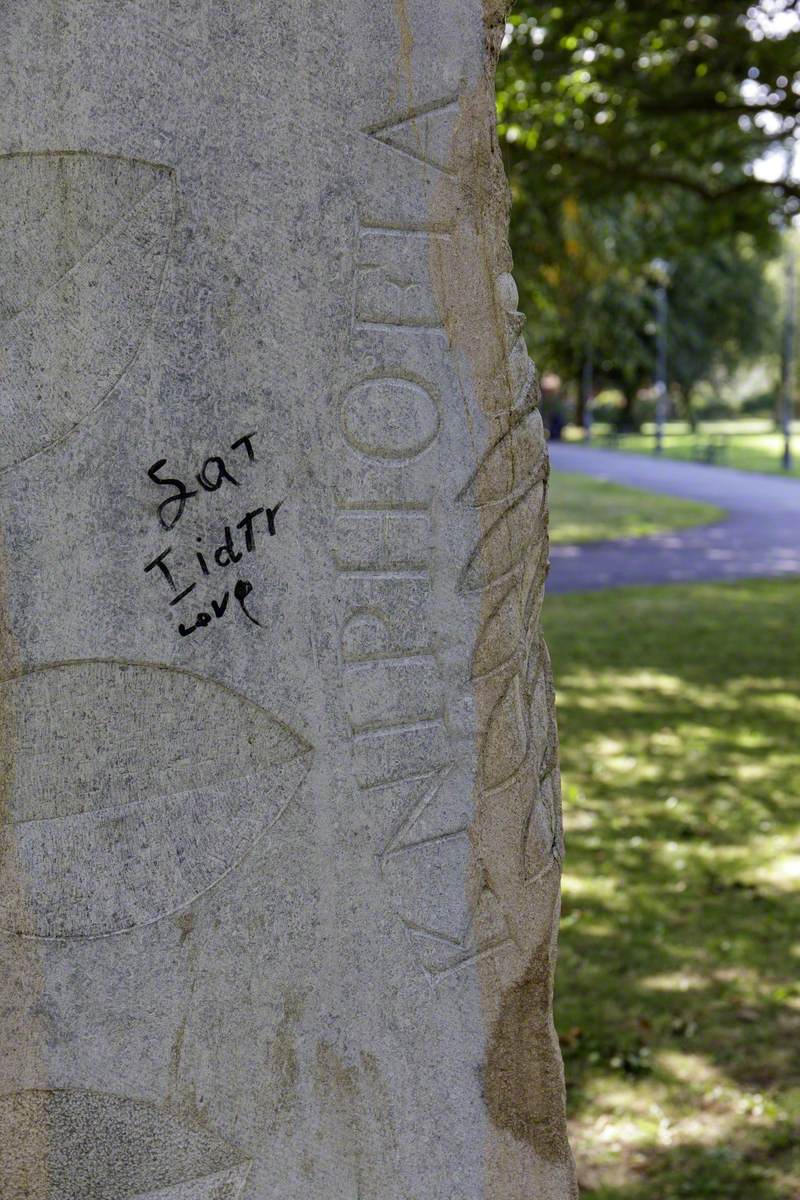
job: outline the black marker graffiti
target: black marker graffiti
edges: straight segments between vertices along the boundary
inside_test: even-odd
[[[233,594],[243,613],[251,622],[259,626],[262,624],[248,611],[245,602],[246,598],[253,590],[252,584],[247,580],[239,579],[234,586]],[[181,637],[187,637],[198,628],[202,628],[211,623],[212,615],[205,611],[199,611],[196,616],[194,625],[179,624],[178,632]],[[220,601],[212,599],[210,605],[214,618],[220,619],[224,614],[227,608],[230,595],[230,591],[225,591]]]
[[[173,529],[183,515],[188,500],[199,494],[199,488],[189,488],[180,478],[172,476],[162,476],[160,473],[167,463],[167,458],[160,458],[148,468],[147,474],[151,481],[160,486],[171,487],[174,492],[159,504],[157,512],[162,527],[167,530]],[[240,482],[227,467],[225,460],[221,455],[210,455],[203,463],[195,478],[205,492],[217,492],[226,480],[233,486],[240,487]],[[256,436],[256,430],[240,437],[230,444],[230,449],[236,451],[243,447],[247,457],[248,465],[256,461],[251,439]]]
[[[277,515],[283,504],[283,499],[272,506],[264,505],[247,510],[237,522],[224,525],[219,543],[213,548],[192,550],[201,578],[187,579],[188,570],[185,563],[176,565],[175,547],[170,544],[144,566],[144,572],[164,581],[172,594],[168,603],[171,608],[181,604],[206,578],[237,564],[257,550],[259,537],[275,537],[277,533]],[[202,491],[215,492],[225,484],[238,488],[241,482],[229,469],[221,454],[208,457],[195,477],[201,488],[188,488],[181,478],[159,475],[167,460],[161,458],[148,469],[147,475],[154,483],[173,488],[173,493],[158,506],[158,518],[164,529],[173,529],[180,519],[188,501]],[[246,619],[259,627],[261,623],[246,604],[254,589],[251,581],[238,577],[232,589],[227,588],[220,597],[207,600],[191,622],[181,621],[178,626],[179,636],[186,637],[223,617],[227,611],[240,611]],[[246,466],[256,461],[252,439],[257,435],[254,431],[232,441],[230,450],[244,451],[247,459]],[[195,541],[201,545],[204,539],[198,536]],[[230,606],[231,595],[235,604]]]

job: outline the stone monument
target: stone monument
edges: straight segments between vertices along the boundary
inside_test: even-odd
[[[575,1195],[551,997],[562,839],[551,678],[538,622],[546,567],[547,458],[507,244],[507,200],[493,124],[493,72],[506,10],[494,0],[10,0],[0,8],[0,1012],[0,1194],[4,1200],[561,1200]]]

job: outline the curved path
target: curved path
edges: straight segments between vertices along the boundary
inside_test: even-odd
[[[649,537],[572,545],[554,545],[551,549],[551,568],[547,587],[549,592],[570,592],[627,585],[709,581],[800,574],[800,480],[623,452],[557,443],[549,446],[553,471],[575,472],[678,497],[711,503],[726,510],[727,516],[721,522]]]

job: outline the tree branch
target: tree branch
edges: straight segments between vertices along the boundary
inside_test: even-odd
[[[653,115],[669,117],[677,113],[698,112],[702,113],[735,114],[753,116],[766,113],[787,117],[797,117],[800,112],[800,103],[797,99],[789,97],[775,104],[763,103],[748,103],[744,101],[726,102],[717,102],[711,97],[693,97],[689,94],[668,100],[653,100],[639,99],[638,106],[641,111]]]
[[[675,186],[691,192],[706,200],[714,202],[727,199],[745,192],[763,190],[770,188],[780,190],[785,196],[800,199],[800,183],[788,181],[769,182],[752,177],[747,177],[731,184],[715,188],[700,180],[674,171],[667,171],[610,159],[606,160],[589,155],[584,152],[570,151],[568,157],[599,174],[610,176],[624,175],[639,182]],[[558,158],[552,157],[553,162],[561,161],[563,155]]]

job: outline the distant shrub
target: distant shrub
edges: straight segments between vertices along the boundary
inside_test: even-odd
[[[614,425],[618,423],[621,409],[620,404],[612,400],[596,401],[592,406],[592,416],[593,420],[599,423],[604,424]]]
[[[705,420],[733,419],[738,415],[737,408],[729,402],[717,397],[711,397],[696,404],[695,409],[698,419]]]
[[[773,389],[747,398],[741,403],[740,410],[743,414],[754,415],[772,415],[777,411],[778,399],[776,392]]]

